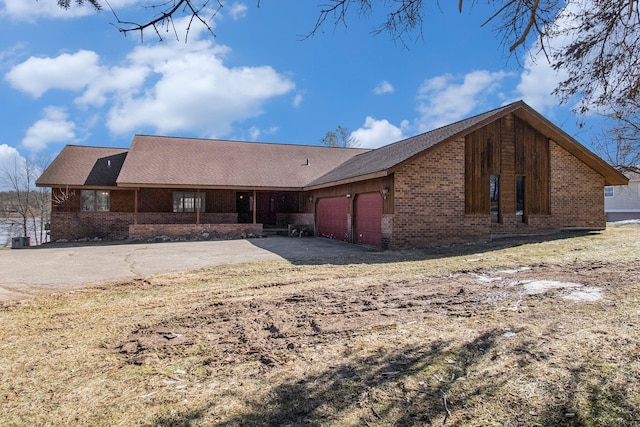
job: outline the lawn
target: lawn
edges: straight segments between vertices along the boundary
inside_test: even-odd
[[[640,426],[640,224],[623,224],[597,233],[569,233],[541,238],[525,238],[420,250],[373,252],[352,257],[298,262],[276,261],[227,266],[154,276],[0,305],[0,425],[185,426],[424,426]]]

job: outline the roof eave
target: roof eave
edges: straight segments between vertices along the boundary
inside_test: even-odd
[[[139,189],[143,188],[164,189],[170,189],[213,190],[218,190],[255,191],[303,191],[303,187],[293,186],[262,186],[240,185],[213,185],[191,184],[168,184],[156,183],[152,184],[146,183],[136,183],[118,182],[117,187],[123,189]]]
[[[314,185],[308,185],[303,188],[304,191],[310,191],[330,187],[347,184],[378,178],[384,177],[389,175],[389,170],[384,170],[382,171],[376,172],[358,176],[343,179]]]

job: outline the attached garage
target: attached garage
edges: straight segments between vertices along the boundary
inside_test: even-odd
[[[347,241],[349,236],[348,229],[348,219],[349,199],[345,197],[332,197],[319,199],[317,205],[317,219],[319,236],[340,240]]]
[[[358,244],[362,244],[382,247],[382,223],[383,201],[381,194],[378,192],[373,193],[367,193],[358,195],[355,201],[355,226],[357,241]]]

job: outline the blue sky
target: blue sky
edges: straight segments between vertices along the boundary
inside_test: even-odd
[[[385,16],[360,17],[354,13],[345,26],[328,23],[312,38],[301,40],[314,26],[321,1],[271,0],[236,2],[228,2],[213,21],[214,38],[203,26],[194,24],[185,43],[184,19],[176,22],[179,41],[172,32],[164,33],[163,43],[153,34],[122,36],[112,24],[116,20],[108,9],[98,14],[90,8],[59,10],[55,0],[0,0],[0,100],[0,166],[14,158],[53,157],[67,144],[128,147],[135,133],[318,145],[325,134],[340,125],[347,128],[362,147],[377,147],[522,99],[588,147],[590,140],[589,130],[576,128],[576,118],[550,94],[559,78],[543,59],[526,54],[509,60],[491,26],[479,27],[493,11],[486,6],[470,2],[460,14],[456,2],[446,2],[428,11],[421,40],[407,40],[406,48],[386,34],[372,35],[371,31]],[[121,18],[133,19],[141,15],[141,5],[158,1],[110,0]]]

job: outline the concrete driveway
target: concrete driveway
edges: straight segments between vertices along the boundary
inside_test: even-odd
[[[92,283],[147,276],[155,274],[229,264],[282,259],[298,262],[348,256],[371,251],[370,248],[322,238],[302,238],[271,237],[259,239],[216,241],[134,244],[109,244],[47,245],[25,249],[0,249],[0,301],[16,300],[38,295],[79,288]]]

